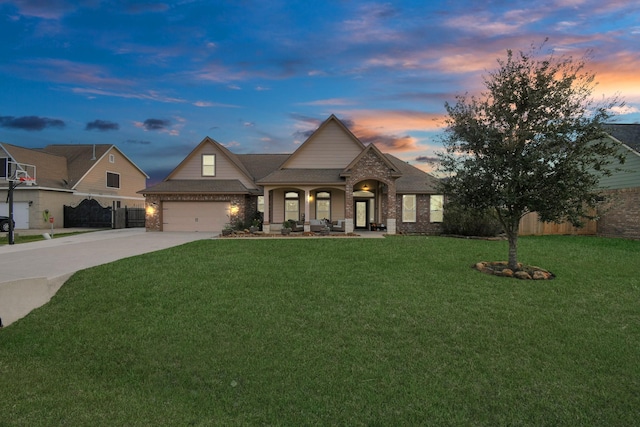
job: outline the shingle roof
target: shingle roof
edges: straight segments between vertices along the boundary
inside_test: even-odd
[[[252,176],[255,181],[260,180],[279,168],[283,164],[285,160],[289,158],[291,154],[237,154],[236,156]]]
[[[46,153],[38,149],[31,149],[3,143],[4,148],[16,162],[34,165],[36,166],[36,180],[37,186],[42,187],[61,189],[70,189],[69,185],[65,183],[69,181],[67,162],[65,157],[49,153]]]
[[[346,181],[340,176],[342,169],[285,169],[281,170],[277,170],[262,179],[256,182],[261,185],[268,184],[342,184]]]
[[[49,145],[42,149],[43,152],[57,155],[65,157],[67,160],[68,173],[71,186],[75,185],[100,158],[113,146],[109,144],[99,144],[91,145],[85,144],[83,145],[73,144],[71,145]]]
[[[402,176],[396,180],[396,193],[406,193],[431,194],[439,192],[439,180],[433,176],[417,168],[412,166],[390,154],[384,154],[396,167],[402,174]]]
[[[640,152],[640,124],[605,124],[605,130],[612,136],[628,146],[632,148],[637,152]]]
[[[227,180],[208,179],[192,180],[173,180],[163,181],[153,186],[140,191],[137,193],[146,194],[181,193],[209,193],[232,194],[246,194],[251,192],[238,180],[233,179]]]

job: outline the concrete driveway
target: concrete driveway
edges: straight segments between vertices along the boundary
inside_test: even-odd
[[[0,246],[0,319],[5,327],[26,315],[32,310],[48,302],[69,277],[77,271],[129,257],[172,247],[198,240],[214,238],[219,233],[148,232],[140,228],[96,231],[35,242]]]

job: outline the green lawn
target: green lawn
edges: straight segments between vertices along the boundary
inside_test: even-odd
[[[551,281],[520,281],[481,274],[470,267],[474,262],[503,260],[507,253],[506,242],[399,236],[383,239],[242,239],[206,240],[77,272],[47,305],[0,332],[0,425],[44,426],[185,425],[335,425],[632,426],[640,420],[640,242],[586,237],[521,238],[520,261],[549,269],[558,277]]]

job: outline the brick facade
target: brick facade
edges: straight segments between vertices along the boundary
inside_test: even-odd
[[[231,195],[199,194],[164,194],[160,195],[152,194],[146,196],[146,231],[163,231],[162,224],[162,202],[184,201],[221,202],[230,202],[231,206],[235,208],[231,214],[229,223],[233,226],[239,221],[243,221],[244,225],[248,223],[255,213],[257,209],[257,198],[241,194]]]
[[[597,224],[597,232],[599,236],[608,237],[616,237],[640,239],[640,188],[628,188],[630,189],[610,190],[605,193],[611,200],[610,206],[600,214],[601,216]]]
[[[426,194],[416,194],[416,222],[402,222],[402,216],[400,213],[397,225],[397,234],[421,234],[436,235],[442,233],[442,223],[430,223],[430,195]],[[395,204],[397,212],[402,212],[402,195],[398,195]]]

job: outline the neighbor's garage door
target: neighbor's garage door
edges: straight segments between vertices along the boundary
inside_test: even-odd
[[[29,229],[29,206],[28,202],[14,202],[13,207],[13,217],[16,229]],[[9,204],[0,202],[0,215],[5,216],[9,216]]]
[[[229,202],[163,202],[163,231],[200,231],[204,232],[221,231],[228,220],[229,206]]]

